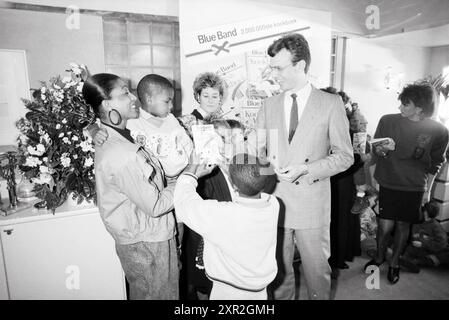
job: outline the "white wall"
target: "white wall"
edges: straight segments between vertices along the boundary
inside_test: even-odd
[[[87,65],[92,73],[104,72],[104,51],[102,18],[98,16],[86,15],[81,15],[80,22],[80,29],[70,30],[66,28],[66,14],[19,10],[0,9],[0,49],[26,50],[29,77],[31,88],[39,87],[41,81],[47,81],[52,77],[63,74],[68,67],[70,62],[74,62]]]
[[[409,83],[424,77],[429,74],[431,48],[416,47],[383,43],[376,40],[362,39],[349,39],[347,45],[347,49],[345,83],[344,91],[348,93],[352,100],[358,103],[362,112],[364,113],[368,120],[368,133],[373,134],[379,120],[382,115],[392,113],[399,113],[398,109],[399,103],[397,99],[398,94],[396,90],[385,88],[384,81],[388,65],[394,73],[403,73],[403,84]]]
[[[430,73],[434,76],[435,76],[441,73],[443,68],[449,66],[449,46],[440,46],[438,47],[433,47],[431,48],[430,69]]]

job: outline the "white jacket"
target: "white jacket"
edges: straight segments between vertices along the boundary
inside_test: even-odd
[[[277,266],[275,254],[279,204],[275,197],[263,193],[260,199],[250,199],[237,196],[233,202],[219,202],[215,200],[203,200],[196,192],[197,181],[193,177],[186,175],[181,175],[178,179],[175,189],[174,197],[175,211],[179,220],[185,223],[204,238],[204,250],[203,257],[206,273],[211,280],[227,283],[237,288],[252,291],[263,290],[275,277],[277,273]]]

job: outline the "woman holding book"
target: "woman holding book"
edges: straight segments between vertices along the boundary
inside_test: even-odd
[[[398,97],[401,102],[399,114],[391,114],[383,116],[379,122],[374,138],[391,138],[394,143],[389,143],[385,146],[373,146],[373,154],[376,165],[374,176],[380,185],[377,242],[377,256],[365,265],[365,270],[371,266],[380,266],[385,260],[385,254],[389,236],[395,228],[394,236],[393,253],[389,264],[388,279],[391,284],[395,284],[399,279],[399,258],[403,251],[409,237],[410,225],[421,221],[421,206],[430,201],[430,193],[435,176],[445,160],[445,155],[448,143],[448,130],[441,124],[429,118],[434,114],[434,103],[435,92],[433,86],[425,84],[414,84],[406,86]]]

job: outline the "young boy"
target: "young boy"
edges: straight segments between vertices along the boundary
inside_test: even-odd
[[[267,285],[276,277],[277,269],[275,253],[279,204],[276,198],[262,192],[269,179],[274,179],[275,175],[264,175],[260,173],[264,167],[256,157],[244,153],[234,156],[229,167],[229,173],[230,181],[237,193],[236,197],[232,201],[220,202],[213,200],[204,200],[196,193],[197,179],[209,173],[211,169],[207,169],[205,165],[198,165],[193,161],[179,177],[176,185],[174,199],[176,213],[179,219],[201,235],[204,239],[204,264],[207,277],[212,280],[213,284],[210,300],[225,299],[260,300],[267,299]]]
[[[413,225],[412,230],[412,243],[406,247],[404,255],[400,258],[400,264],[411,271],[416,273],[420,271],[419,265],[435,265],[437,260],[436,255],[446,249],[448,245],[447,235],[444,229],[436,219],[439,213],[439,207],[432,201],[425,204],[422,210],[424,214],[425,221],[420,224]]]

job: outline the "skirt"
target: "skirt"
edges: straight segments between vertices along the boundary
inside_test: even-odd
[[[424,192],[420,191],[400,191],[387,188],[380,186],[379,193],[379,218],[404,222],[412,223],[412,224],[421,222],[422,218],[421,205]]]

